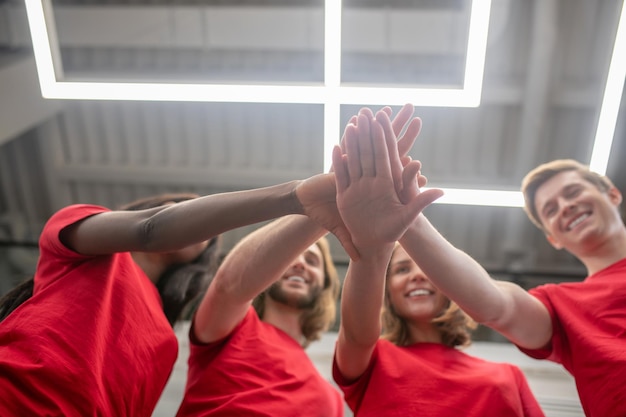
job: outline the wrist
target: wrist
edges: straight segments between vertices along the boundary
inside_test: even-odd
[[[389,243],[373,245],[360,245],[359,242],[354,242],[357,249],[358,249],[361,259],[368,261],[378,262],[382,260],[386,263],[389,259],[395,245],[395,243]]]
[[[287,183],[291,188],[290,192],[286,195],[286,205],[288,208],[289,213],[294,214],[305,214],[304,207],[301,202],[298,196],[297,192],[298,186],[304,181],[300,180],[295,180]]]

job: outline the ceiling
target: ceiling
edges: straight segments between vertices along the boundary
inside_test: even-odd
[[[46,219],[58,208],[71,203],[93,203],[113,207],[141,196],[168,191],[193,191],[203,194],[262,187],[323,172],[324,108],[317,104],[220,103],[48,100],[41,98],[23,1],[0,1],[0,266],[2,276],[16,276],[33,269],[36,252],[33,246]],[[422,161],[430,186],[518,190],[522,176],[537,164],[560,157],[589,162],[622,0],[492,0],[481,106],[476,108],[418,107],[424,129],[410,155]],[[153,80],[187,82],[294,83],[323,81],[323,1],[247,0],[178,1],[142,0],[53,1],[64,76],[68,80]],[[468,1],[344,0],[342,82],[394,86],[431,85],[458,85],[463,82]],[[514,279],[526,286],[582,277],[585,271],[572,256],[552,249],[519,208],[435,204],[426,211],[429,218],[452,243],[471,254],[498,278]],[[626,168],[620,159],[626,151],[625,110],[621,105],[607,174],[626,192]],[[226,250],[252,228],[247,227],[225,234]],[[341,105],[341,124],[345,124],[360,106]],[[334,256],[341,265],[348,260],[342,249],[334,242]],[[185,17],[206,16],[200,25],[185,24]],[[255,27],[256,20],[275,23],[270,27]],[[384,37],[366,36],[374,31]]]

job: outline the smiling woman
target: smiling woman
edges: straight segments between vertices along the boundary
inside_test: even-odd
[[[345,152],[337,147],[333,156],[337,183],[337,206],[362,257],[351,261],[344,283],[341,304],[342,317],[334,358],[333,377],[344,393],[345,399],[356,416],[405,416],[417,412],[431,416],[458,416],[461,409],[464,416],[477,417],[487,415],[528,417],[540,417],[544,415],[521,370],[512,364],[491,362],[468,355],[456,348],[470,343],[469,330],[476,325],[464,313],[430,282],[429,278],[414,260],[405,240],[425,221],[420,211],[442,194],[436,190],[421,191],[416,185],[420,183],[420,165],[402,164],[388,118],[384,113],[363,111],[356,122],[345,134]],[[384,298],[385,307],[382,323],[383,337],[380,337],[381,324],[380,313]],[[412,248],[417,251],[431,249],[428,243]]]

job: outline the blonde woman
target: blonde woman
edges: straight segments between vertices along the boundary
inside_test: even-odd
[[[334,379],[343,391],[348,404],[356,416],[403,416],[412,415],[444,417],[449,416],[525,416],[540,417],[544,415],[532,394],[521,371],[513,365],[489,362],[469,356],[457,348],[469,343],[472,323],[455,305],[431,284],[428,278],[403,248],[395,245],[417,220],[422,209],[441,195],[440,190],[417,191],[416,181],[422,183],[424,178],[419,175],[420,164],[412,161],[402,169],[387,115],[380,112],[373,119],[364,111],[346,137],[345,156],[338,147],[333,154],[337,183],[337,204],[341,215],[361,256],[358,260],[351,260],[344,284],[341,305],[341,325],[336,346],[333,371]],[[384,329],[379,315],[384,301]],[[400,184],[393,178],[402,178]]]

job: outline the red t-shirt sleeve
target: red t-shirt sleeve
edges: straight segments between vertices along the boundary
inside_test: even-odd
[[[357,378],[353,380],[346,379],[337,365],[336,356],[336,349],[333,357],[332,372],[333,379],[344,394],[344,399],[351,409],[356,412],[360,407],[367,389],[369,381],[378,357],[378,343],[377,343],[372,353],[369,364],[363,374]]]
[[[107,208],[93,205],[79,204],[66,207],[55,213],[47,222],[44,227],[39,240],[40,259],[38,266],[38,273],[36,275],[34,292],[38,292],[47,286],[59,277],[66,274],[59,273],[59,268],[74,268],[76,260],[91,258],[88,256],[82,255],[68,248],[60,241],[59,236],[60,232],[66,227],[93,215],[109,211]],[[50,267],[54,271],[47,271]]]
[[[556,313],[549,298],[548,294],[550,286],[555,284],[546,284],[529,290],[529,293],[540,301],[547,309],[550,315],[553,330],[551,339],[547,346],[537,349],[529,349],[516,345],[520,351],[535,359],[547,359],[558,363],[562,363],[555,357],[555,351],[554,347],[558,345],[561,339],[560,334],[560,329],[558,324],[558,320],[556,320]]]

